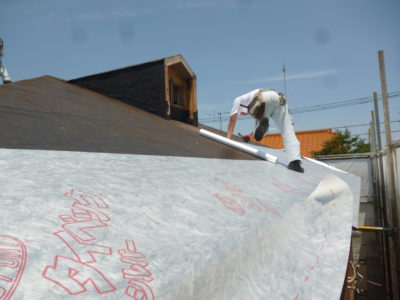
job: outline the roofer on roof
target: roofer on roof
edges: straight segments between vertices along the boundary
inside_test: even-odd
[[[11,80],[8,74],[7,70],[2,61],[3,52],[3,48],[4,44],[2,39],[0,37],[0,75],[2,78],[4,84],[11,83]]]
[[[253,135],[258,142],[262,139],[268,130],[269,126],[269,118],[273,119],[283,138],[284,144],[290,160],[288,167],[291,170],[303,173],[305,171],[301,166],[300,144],[294,132],[293,121],[288,111],[286,100],[282,94],[272,90],[262,89],[257,89],[238,97],[234,100],[227,132],[227,138],[231,139],[239,113],[244,115],[249,114],[255,119],[255,131],[244,138],[250,139]]]

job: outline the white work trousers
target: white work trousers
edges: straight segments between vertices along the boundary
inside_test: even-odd
[[[266,104],[265,108],[264,117],[266,117],[273,120],[283,138],[283,143],[287,153],[290,161],[297,160],[301,160],[300,149],[300,144],[295,134],[292,118],[288,111],[288,107],[287,103],[282,106],[279,102],[280,97],[278,93],[274,91],[266,91],[262,93],[263,97]]]
[[[10,81],[11,81],[11,80],[8,74],[6,67],[3,65],[1,55],[0,57],[0,75],[2,78],[4,83],[4,81]]]

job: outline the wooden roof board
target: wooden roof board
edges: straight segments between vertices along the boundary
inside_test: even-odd
[[[235,159],[253,160],[257,158],[199,136],[198,128],[178,122],[167,120],[116,100],[85,89],[50,76],[44,76],[39,78],[17,82],[8,85],[0,86],[0,148],[55,150],[135,154]]]

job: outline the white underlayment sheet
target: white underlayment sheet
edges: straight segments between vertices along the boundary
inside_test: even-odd
[[[360,188],[359,178],[309,162],[304,163],[306,173],[302,174],[287,170],[285,166],[265,162],[191,158],[1,149],[0,155],[0,299],[134,299],[138,300],[167,299],[339,299],[346,269],[350,243],[354,196]]]

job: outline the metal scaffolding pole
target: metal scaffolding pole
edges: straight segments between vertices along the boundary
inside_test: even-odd
[[[378,99],[377,92],[374,92],[373,95],[374,103],[375,119],[376,129],[377,143],[377,147],[378,151],[381,151],[382,149],[381,134],[380,123],[380,119],[378,105]]]
[[[371,149],[374,154],[371,158],[372,166],[372,173],[375,192],[374,193],[376,196],[374,204],[375,204],[377,220],[380,228],[373,228],[379,235],[379,239],[381,246],[381,255],[385,279],[385,290],[388,300],[390,293],[390,283],[391,277],[389,273],[390,267],[388,248],[388,233],[392,234],[392,228],[387,227],[386,217],[386,212],[383,177],[382,158],[382,153],[380,153],[377,143],[376,123],[378,120],[373,110],[371,112],[371,117],[370,128],[371,132],[370,136],[371,144]],[[365,227],[361,229],[370,230],[370,228]],[[376,95],[374,92],[374,99]]]
[[[386,149],[387,157],[386,155],[387,171],[387,181],[387,214],[389,226],[394,228],[398,226],[398,209],[396,201],[396,194],[394,178],[394,166],[392,146],[390,120],[390,115],[389,110],[386,77],[384,58],[384,54],[382,50],[378,51],[380,76],[382,93],[382,100],[384,112],[386,139]],[[390,245],[389,249],[390,253],[391,271],[391,283],[392,299],[399,300],[399,273],[398,275],[399,267],[398,263],[399,259],[398,255],[399,251],[399,238],[398,233],[395,233],[390,240]]]

